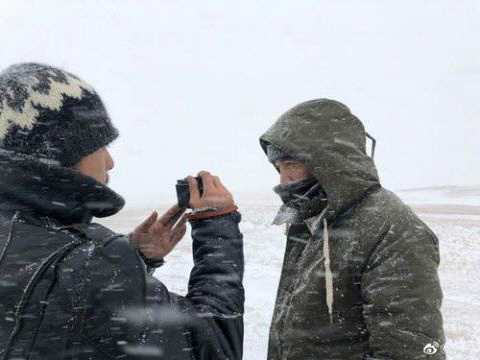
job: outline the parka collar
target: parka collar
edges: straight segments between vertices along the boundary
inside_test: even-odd
[[[41,216],[48,216],[66,225],[77,223],[90,223],[93,217],[106,217],[114,214],[121,210],[125,203],[123,198],[108,187],[100,183],[93,178],[53,163],[46,163],[30,156],[0,149],[0,166],[2,170],[0,174],[0,208],[4,210],[17,210],[32,211]]]

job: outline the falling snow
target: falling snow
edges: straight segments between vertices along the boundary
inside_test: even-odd
[[[449,191],[424,190],[419,192],[405,192],[399,194],[412,204],[422,218],[439,236],[441,261],[440,276],[444,294],[443,309],[445,331],[447,339],[446,350],[448,358],[452,360],[476,360],[480,358],[480,350],[478,346],[480,313],[480,289],[477,285],[480,281],[478,265],[480,261],[480,248],[477,243],[480,236],[480,207],[456,205],[465,201],[464,197],[444,195]],[[245,200],[240,202],[243,219],[241,226],[245,239],[246,270],[245,275],[246,300],[245,329],[245,360],[265,359],[268,339],[268,329],[272,314],[280,272],[285,244],[284,228],[270,225],[278,207],[278,202],[267,200],[263,202]],[[156,272],[155,276],[167,285],[171,291],[185,294],[189,271],[192,267],[190,238],[185,238],[168,258],[165,265]],[[127,231],[148,213],[149,209],[139,210],[127,209],[118,215],[105,221],[118,231]],[[441,197],[444,201],[439,203]]]

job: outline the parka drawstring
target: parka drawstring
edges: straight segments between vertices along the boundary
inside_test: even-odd
[[[330,318],[330,323],[333,323],[333,277],[330,265],[330,255],[329,242],[328,223],[325,218],[323,221],[324,228],[323,235],[323,251],[325,259],[324,261],[325,269],[325,275],[326,297],[326,301]]]

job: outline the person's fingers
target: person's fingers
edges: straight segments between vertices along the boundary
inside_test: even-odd
[[[213,177],[209,172],[205,171],[200,171],[198,174],[199,177],[201,177],[203,183],[203,187],[204,193],[208,193],[210,189],[212,189],[215,187],[213,179]]]
[[[157,224],[160,224],[164,226],[167,226],[172,224],[172,219],[178,219],[179,213],[181,214],[186,211],[185,210],[178,207],[178,205],[174,205],[165,213],[157,220]]]
[[[200,194],[198,186],[198,180],[191,176],[190,175],[187,179],[189,185],[190,195],[190,205],[197,203],[200,201]]]
[[[215,177],[218,179],[216,179],[217,189],[222,192],[223,192],[225,196],[231,200],[233,203],[233,196],[231,192],[226,188],[222,182],[219,177]]]
[[[221,184],[220,178],[217,176],[212,176],[213,185],[218,188],[220,188]]]
[[[172,231],[175,231],[177,228],[182,226],[186,224],[188,219],[188,215],[184,214],[181,218],[175,225],[172,229]]]
[[[137,231],[142,232],[148,232],[148,231],[153,224],[154,224],[157,219],[158,215],[157,211],[153,211],[152,214],[151,214],[135,229],[136,233]]]
[[[188,221],[188,217],[187,215],[183,215],[182,217],[172,229],[172,234],[177,232],[180,229],[184,227],[186,227],[187,219]]]
[[[171,219],[168,225],[171,227],[173,227],[175,225],[185,212],[187,210],[184,208],[180,209],[179,210]]]
[[[186,224],[184,221],[180,226],[180,224],[172,231],[171,242],[173,244],[175,244],[181,240],[184,236],[186,232],[187,228]]]
[[[204,175],[210,174],[208,171],[204,170],[200,171],[199,171],[197,175],[198,177],[202,177]]]
[[[177,229],[172,235],[171,242],[175,243],[174,244],[180,241],[184,237],[186,232],[187,232],[187,224],[186,226],[185,224],[181,226],[177,228]]]
[[[229,193],[228,189],[226,188],[218,176],[215,176],[214,179],[215,186],[219,189],[224,191],[228,193]]]

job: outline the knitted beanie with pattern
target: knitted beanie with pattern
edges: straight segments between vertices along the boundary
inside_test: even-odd
[[[34,157],[40,161],[51,164],[67,167],[74,165],[84,157],[107,145],[118,137],[118,132],[112,123],[101,99],[91,86],[74,75],[63,70],[51,66],[34,63],[24,63],[11,66],[0,73],[0,149]]]

